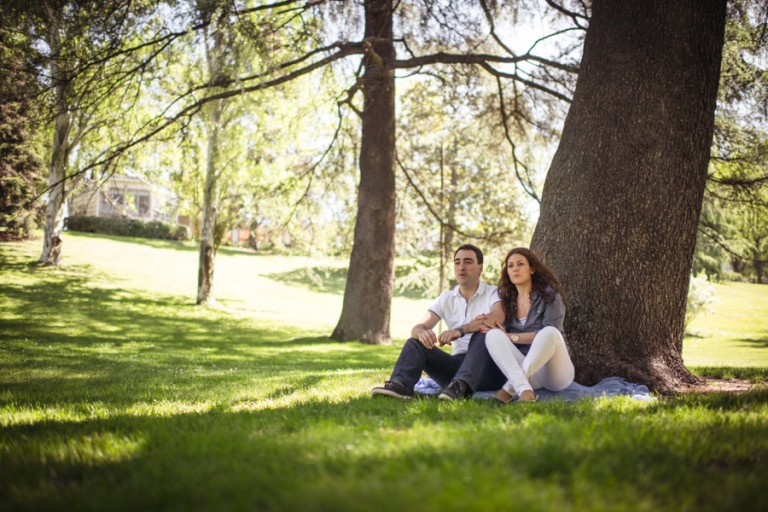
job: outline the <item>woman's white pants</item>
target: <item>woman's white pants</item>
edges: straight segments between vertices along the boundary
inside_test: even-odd
[[[503,388],[511,394],[517,393],[519,395],[522,391],[543,388],[554,391],[560,391],[568,387],[573,381],[575,371],[564,340],[560,332],[555,327],[545,327],[537,333],[531,344],[528,354],[524,355],[510,340],[507,333],[499,329],[493,329],[486,334],[486,346],[495,363],[508,379]]]

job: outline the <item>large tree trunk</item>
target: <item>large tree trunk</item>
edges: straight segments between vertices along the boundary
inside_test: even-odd
[[[570,299],[565,328],[579,383],[592,384],[605,377],[618,375],[664,392],[696,379],[686,370],[681,357],[687,291],[709,159],[725,22],[726,0],[620,1],[595,0],[574,97],[563,130],[563,136],[546,179],[540,217],[532,242],[533,248],[542,254],[562,279]]]
[[[70,134],[71,124],[68,100],[69,82],[55,57],[51,62],[51,67],[50,71],[56,93],[56,113],[49,169],[49,188],[46,206],[43,247],[39,262],[48,266],[59,265],[62,246],[61,233],[63,228],[64,208],[66,197],[65,181],[70,151]],[[61,41],[59,31],[59,24],[51,12],[48,34],[48,42],[52,55],[58,56],[61,48]]]
[[[389,330],[391,303],[393,291],[395,208],[395,185],[394,162],[395,149],[394,72],[383,64],[382,59],[395,58],[392,37],[392,0],[365,0],[366,33],[368,47],[363,80],[364,106],[362,124],[362,141],[360,155],[360,182],[358,192],[358,205],[353,245],[341,316],[331,336],[335,340],[359,340],[366,343],[383,344],[391,342]]]

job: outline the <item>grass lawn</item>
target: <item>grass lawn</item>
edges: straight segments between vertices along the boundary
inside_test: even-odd
[[[683,355],[685,363],[689,366],[719,366],[740,367],[751,366],[768,367],[768,286],[745,283],[727,282],[716,286],[716,302],[712,313],[700,315],[694,319],[688,329],[690,333],[684,340]]]
[[[325,337],[338,319],[343,288],[335,271],[343,262],[260,256],[224,249],[217,259],[217,293],[222,309],[202,309],[194,306],[197,253],[193,245],[123,239],[69,233],[65,235],[65,265],[60,268],[37,268],[40,241],[0,246],[0,510],[74,510],[443,511],[450,510],[655,511],[766,510],[768,506],[768,369],[768,296],[756,285],[719,286],[720,314],[696,319],[683,349],[686,362],[756,379],[756,388],[742,395],[693,394],[645,402],[624,398],[605,398],[574,403],[548,402],[495,409],[482,400],[448,404],[427,398],[404,402],[368,399],[368,388],[386,378],[400,348],[331,342]],[[398,296],[393,307],[393,336],[400,341],[430,301]],[[738,317],[728,305],[748,302],[748,316]]]

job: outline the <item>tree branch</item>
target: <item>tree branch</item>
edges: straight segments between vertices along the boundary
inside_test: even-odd
[[[409,184],[416,192],[432,216],[443,226],[449,227],[455,232],[463,236],[468,238],[496,243],[500,241],[501,237],[512,234],[512,231],[497,232],[490,235],[480,235],[466,232],[454,224],[446,221],[440,215],[432,206],[424,194],[411,177],[407,169],[397,156],[396,161],[406,178]]]
[[[768,263],[768,260],[762,260],[743,255],[736,252],[726,245],[719,235],[717,236],[711,234],[700,226],[697,229],[701,234],[719,246],[729,254],[737,259],[754,263]],[[714,231],[717,232],[713,227],[705,226]]]
[[[96,167],[104,165],[123,154],[128,150],[142,143],[150,140],[167,128],[185,117],[190,117],[200,111],[204,105],[210,102],[277,86],[312,72],[333,62],[349,55],[361,53],[360,45],[352,43],[341,46],[339,52],[282,76],[246,87],[232,89],[204,97],[183,108],[176,114],[168,118],[162,119],[165,114],[180,98],[175,99],[160,115],[149,121],[136,132],[140,133],[145,127],[158,123],[146,133],[140,136],[135,135],[132,139],[105,150],[92,162],[74,173],[51,185],[31,201],[30,204],[50,190],[68,180],[85,173]],[[189,95],[194,91],[187,91],[182,97]]]
[[[502,64],[518,64],[524,62],[534,62],[558,69],[568,72],[574,73],[578,73],[578,67],[572,65],[564,64],[527,53],[519,56],[505,57],[489,54],[453,54],[445,52],[436,52],[436,53],[404,60],[399,60],[385,61],[386,64],[390,65],[394,68],[408,68],[419,67],[431,64],[471,64],[480,65],[492,62]]]
[[[497,85],[499,94],[500,106],[500,111],[502,118],[502,124],[504,129],[506,141],[510,144],[512,151],[515,175],[526,193],[540,204],[541,200],[532,185],[530,175],[526,166],[523,165],[528,179],[523,179],[520,172],[519,167],[520,163],[516,155],[516,146],[512,140],[508,125],[508,117],[506,110],[502,84],[500,78],[497,77]]]
[[[552,0],[546,0],[546,3],[561,13],[571,18],[576,26],[585,30],[587,27],[581,24],[581,21],[589,21],[589,17],[584,13],[579,13],[565,9],[562,5],[558,4]],[[586,6],[582,3],[583,8],[586,10]]]
[[[495,24],[493,16],[491,12],[490,8],[485,0],[480,0],[480,4],[490,28],[490,34],[496,43],[509,54],[515,56],[515,54],[500,38],[497,34],[495,30]]]

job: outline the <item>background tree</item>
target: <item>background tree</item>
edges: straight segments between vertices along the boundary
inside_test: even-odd
[[[765,236],[764,220],[768,214],[768,101],[768,3],[735,1],[729,3],[723,61],[715,122],[715,132],[704,206],[699,227],[699,237],[693,271],[703,269],[715,277],[738,278],[740,274],[761,274],[768,257],[762,247]]]
[[[440,78],[420,77],[404,82],[401,92],[398,138],[398,159],[401,175],[398,209],[402,212],[405,208],[418,209],[398,229],[399,255],[417,256],[431,249],[442,255],[438,282],[433,272],[428,278],[432,295],[450,286],[453,250],[459,241],[477,242],[489,256],[486,279],[496,280],[496,253],[511,244],[524,245],[530,239],[528,199],[514,176],[512,149],[505,140],[498,111],[498,97],[493,83],[472,67],[463,69],[440,69]],[[526,133],[515,133],[515,139],[522,140]]]
[[[609,375],[621,375],[663,391],[696,379],[684,367],[681,356],[687,291],[712,137],[726,10],[725,1],[686,2],[594,2],[574,97],[563,130],[563,135],[545,182],[540,218],[531,244],[559,274],[569,294],[569,313],[565,326],[579,381],[589,385]]]
[[[99,140],[103,127],[120,122],[124,111],[130,110],[131,100],[123,96],[146,65],[136,54],[143,45],[132,46],[135,51],[128,50],[123,44],[133,36],[137,18],[146,7],[145,3],[125,0],[106,2],[96,0],[76,2],[60,0],[47,0],[27,5],[11,2],[6,14],[15,21],[11,29],[29,38],[23,69],[44,89],[38,100],[42,102],[41,113],[51,127],[51,141],[48,152],[48,180],[43,247],[40,262],[51,266],[59,263],[65,201],[84,173],[72,168],[72,157],[77,153],[80,159],[89,151],[79,151],[87,147],[92,150],[96,145],[82,144],[88,140]],[[106,102],[114,102],[119,98],[123,99],[122,109],[102,108]]]
[[[394,70],[385,64],[384,59],[394,59],[393,34],[393,5],[391,0],[365,0],[365,53],[362,86],[364,99],[360,156],[361,175],[358,190],[358,204],[353,245],[341,316],[331,336],[335,340],[357,339],[369,343],[380,344],[389,342],[389,328],[394,266],[395,190],[395,97]]]
[[[496,78],[502,96],[501,78],[515,81],[561,99],[569,99],[560,89],[567,86],[567,79],[548,87],[538,82],[530,70],[524,72],[520,66],[527,62],[547,66],[566,75],[573,71],[573,66],[549,61],[533,55],[531,50],[519,56],[503,44],[496,34],[489,9],[485,18],[470,9],[439,9],[428,3],[422,13],[420,30],[407,33],[416,35],[393,38],[392,26],[394,16],[393,3],[384,1],[365,1],[366,28],[362,46],[366,53],[363,64],[362,90],[365,104],[362,113],[362,140],[360,164],[360,180],[354,242],[341,317],[331,336],[335,340],[359,340],[370,343],[389,343],[389,321],[394,261],[394,172],[389,165],[394,153],[394,109],[390,96],[394,97],[394,75],[389,72],[395,69],[415,69],[437,64],[475,64]],[[503,49],[506,53],[501,56],[490,53],[474,53],[486,49],[480,40],[490,38],[477,33],[490,24],[491,35],[489,45]],[[413,5],[397,3],[402,15],[399,19],[403,25],[413,13]],[[394,40],[414,57],[408,59],[395,59]],[[444,49],[467,46],[468,52],[446,53]],[[492,62],[513,66],[511,71],[495,69]],[[515,171],[522,177],[521,162],[514,156]],[[506,126],[508,121],[502,98],[502,116]],[[426,54],[415,56],[415,49],[424,49]],[[368,141],[377,143],[372,147],[366,145]],[[462,28],[474,36],[462,33]]]
[[[341,103],[362,114],[360,152],[360,190],[364,197],[359,201],[356,222],[362,226],[355,230],[348,283],[350,298],[346,301],[335,336],[340,339],[364,339],[370,342],[388,341],[389,304],[391,300],[394,236],[393,170],[383,170],[382,163],[392,159],[388,145],[372,145],[367,142],[381,138],[394,140],[394,124],[386,122],[384,131],[379,130],[381,119],[366,120],[366,100],[375,88],[366,73],[375,69],[394,77],[395,70],[423,70],[438,64],[479,66],[496,79],[499,94],[515,93],[513,97],[499,102],[507,138],[511,143],[507,107],[518,102],[532,90],[568,101],[568,81],[554,79],[573,72],[574,66],[545,59],[532,53],[535,46],[516,55],[495,33],[493,10],[483,1],[480,9],[457,5],[443,9],[429,3],[397,3],[398,15],[403,27],[402,38],[383,37],[374,30],[366,37],[362,20],[374,28],[393,24],[393,3],[369,2],[361,14],[358,6],[346,3],[289,1],[245,6],[233,2],[215,3],[238,20],[252,19],[259,29],[256,39],[267,33],[273,35],[269,48],[270,60],[265,66],[241,70],[241,74],[222,76],[220,80],[195,82],[176,94],[154,118],[142,123],[126,138],[99,152],[99,157],[81,166],[74,176],[102,166],[115,168],[115,162],[130,150],[177,124],[187,122],[208,105],[289,82],[318,69],[336,65],[343,69],[345,59],[355,62],[362,54],[364,60],[354,84],[338,97]],[[151,40],[138,45],[157,56],[174,39],[207,29],[209,21],[182,17],[172,18]],[[521,179],[528,173],[513,150],[514,173]],[[356,298],[381,296],[382,300],[361,309]],[[330,20],[338,13],[344,13],[347,24],[319,22]],[[501,81],[519,83],[525,90],[518,96],[515,88],[508,89]],[[408,58],[398,60],[393,50],[397,44]],[[356,105],[355,92],[363,92],[363,109]],[[366,14],[379,13],[376,23],[366,19]],[[380,109],[383,104],[380,98],[368,104]],[[101,64],[114,61],[105,57],[95,61]],[[373,196],[364,196],[369,185]],[[526,190],[535,195],[528,182]],[[371,226],[385,230],[373,232]]]
[[[39,203],[34,200],[44,189],[44,169],[40,155],[40,142],[36,136],[39,116],[34,100],[37,90],[37,85],[30,75],[24,72],[24,61],[23,56],[28,41],[23,33],[13,33],[8,27],[13,27],[5,12],[0,12],[0,60],[2,67],[0,74],[0,239],[15,239],[26,238],[37,222]]]

